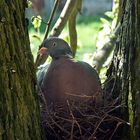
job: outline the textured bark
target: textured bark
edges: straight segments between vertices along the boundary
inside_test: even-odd
[[[22,0],[16,0],[12,1],[6,0],[1,0],[0,3],[0,140],[24,140],[37,139],[37,140],[41,139],[41,133],[39,117],[39,107],[37,103],[37,95],[35,89],[36,80],[35,76],[35,72],[33,62],[33,58],[31,54],[29,40],[25,18],[25,9],[26,1]]]
[[[133,10],[132,15],[132,19],[134,22],[132,26],[131,32],[133,40],[132,45],[134,49],[135,50],[132,50],[134,61],[132,59],[131,64],[131,72],[132,70],[131,78],[132,76],[131,80],[132,90],[131,88],[132,93],[132,97],[133,115],[133,125],[132,129],[134,136],[135,139],[140,140],[140,2],[139,0],[135,0],[135,4],[133,1],[132,10]]]
[[[118,38],[118,43],[116,43],[116,48],[114,53],[114,57],[111,65],[109,69],[107,74],[110,81],[108,85],[109,93],[111,93],[114,98],[120,96],[120,102],[125,104],[125,106],[121,111],[123,115],[123,118],[131,124],[131,131],[127,131],[129,130],[124,128],[124,132],[127,140],[131,139],[136,140],[140,140],[140,85],[139,87],[140,79],[140,75],[139,77],[140,69],[140,17],[140,1],[138,0],[123,0],[122,5],[120,6],[123,10],[121,11],[122,15],[120,20],[121,22],[121,29]]]
[[[118,0],[113,0],[113,4],[112,11],[114,19],[112,20],[111,31],[109,35],[109,41],[102,46],[102,48],[98,48],[96,52],[93,55],[93,62],[92,64],[94,67],[98,72],[99,74],[101,69],[102,69],[103,65],[107,60],[115,48],[115,46],[117,39],[118,34],[120,31],[119,32],[120,28],[120,21],[122,13],[122,9],[121,5],[122,1]]]

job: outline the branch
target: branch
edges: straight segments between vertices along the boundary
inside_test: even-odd
[[[61,13],[59,18],[53,28],[52,32],[50,36],[59,36],[62,31],[64,28],[70,16],[74,9],[76,2],[76,0],[67,0],[67,1]]]
[[[76,53],[77,47],[77,38],[76,23],[76,18],[77,14],[81,8],[82,1],[81,0],[77,0],[73,11],[70,17],[68,22],[69,32],[70,44],[73,54],[74,58]]]
[[[67,1],[61,13],[59,18],[54,26],[52,30],[52,32],[50,36],[59,36],[66,24],[70,16],[73,11],[74,7],[76,3],[76,0],[67,0]],[[41,59],[40,57],[38,54],[35,64],[36,69],[37,67],[45,62],[48,56],[43,56]],[[48,35],[48,31],[46,31],[45,37],[44,37],[45,39]],[[50,17],[50,22],[51,22],[53,18],[51,18]],[[51,17],[53,16],[53,11],[51,15],[52,15]],[[55,8],[52,9],[55,10]],[[48,24],[50,24],[49,22]],[[46,29],[48,30],[50,29]]]
[[[54,6],[51,13],[49,21],[48,21],[45,33],[44,40],[47,39],[47,38],[50,28],[54,15],[55,12],[60,1],[61,0],[55,0]]]
[[[94,53],[93,61],[93,65],[94,65],[96,70],[99,72],[100,72],[100,71],[102,67],[102,66],[107,59],[114,48],[113,46],[115,45],[117,39],[116,35],[117,36],[120,30],[120,23],[119,23],[116,28],[110,36],[110,41],[105,44],[102,49],[98,50],[96,50],[98,51]]]
[[[45,35],[43,41],[46,39],[47,39],[49,32],[52,21],[56,10],[58,5],[60,1],[61,0],[55,0],[55,1],[51,14],[48,22],[46,28]],[[45,56],[42,57],[44,58],[40,58],[40,56],[38,53],[35,63],[35,67],[36,69],[39,65],[44,63],[48,57],[47,55]],[[40,50],[40,45],[39,48]]]

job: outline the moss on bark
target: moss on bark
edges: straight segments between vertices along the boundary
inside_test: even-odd
[[[119,13],[122,13],[120,21],[121,23],[121,29],[117,39],[116,48],[114,52],[114,55],[112,63],[108,71],[108,77],[113,77],[111,78],[115,79],[113,84],[109,83],[108,87],[111,87],[111,90],[112,96],[119,97],[119,95],[121,100],[120,102],[126,105],[124,107],[121,111],[125,120],[129,122],[130,120],[131,129],[128,133],[128,129],[124,129],[124,135],[125,139],[127,139],[140,140],[140,85],[139,87],[140,79],[140,75],[139,77],[140,71],[140,19],[140,1],[138,0],[133,1],[129,0],[124,0],[119,4],[121,4],[120,6],[123,10]]]
[[[1,0],[0,5],[0,139],[7,140],[13,140],[18,139],[23,140],[36,139],[38,140],[42,138],[39,118],[39,107],[37,99],[37,94],[35,90],[35,86],[36,82],[34,65],[33,62],[33,58],[31,53],[25,18],[25,4],[26,4],[24,0],[15,0],[13,1]]]

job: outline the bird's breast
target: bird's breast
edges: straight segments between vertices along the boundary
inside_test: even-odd
[[[46,74],[42,85],[44,90],[46,99],[53,100],[51,101],[64,100],[71,96],[90,96],[98,94],[101,90],[101,88],[100,84],[98,80],[94,75],[92,70],[87,69],[85,66],[80,63],[78,63],[75,61],[71,59],[61,59],[57,60],[53,60]]]

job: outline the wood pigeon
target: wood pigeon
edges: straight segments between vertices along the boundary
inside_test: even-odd
[[[50,64],[46,66],[41,68],[38,72],[38,84],[39,88],[45,99],[48,106],[64,102],[66,102],[67,99],[72,98],[79,97],[79,102],[83,102],[81,101],[84,100],[84,97],[93,97],[95,98],[97,103],[101,101],[102,95],[101,83],[98,75],[95,69],[85,62],[79,61],[74,60],[72,56],[72,52],[70,47],[67,42],[64,41],[64,40],[57,37],[50,37],[43,42],[39,51],[40,57],[44,55],[49,55],[53,58]]]

